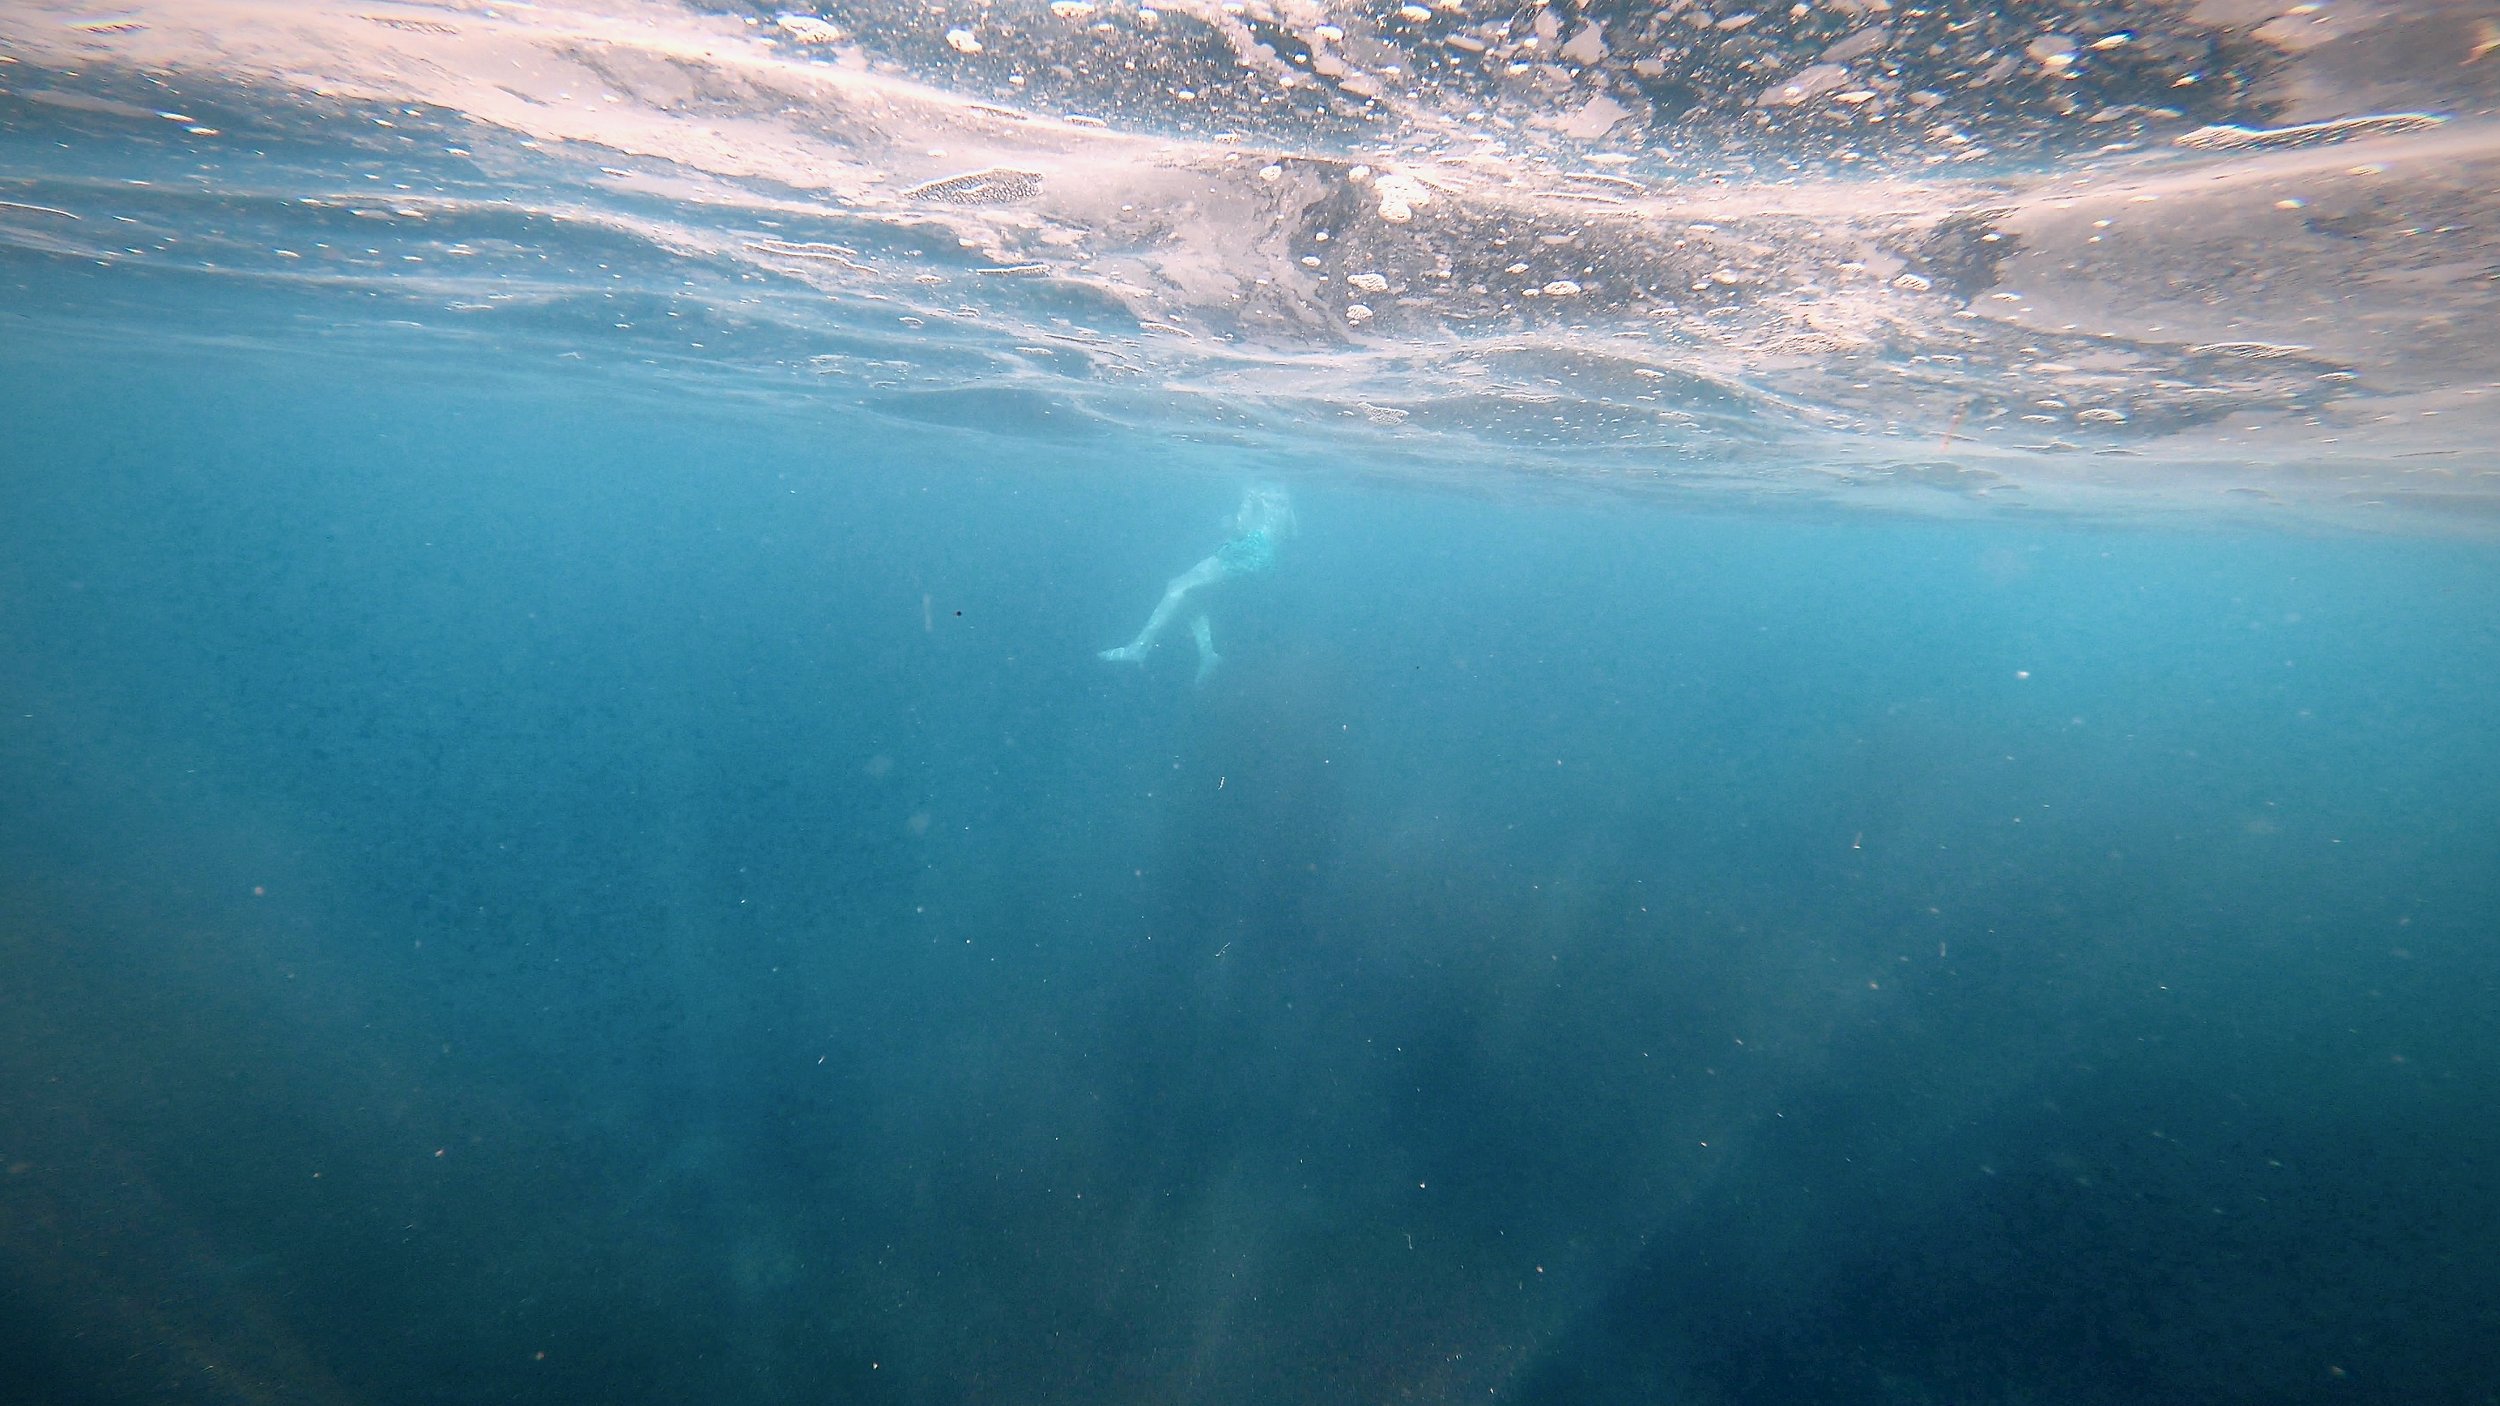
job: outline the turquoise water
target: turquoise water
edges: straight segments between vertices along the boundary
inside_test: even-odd
[[[2488,6],[1806,6],[1094,4],[763,9],[750,4],[22,0],[0,8],[0,1406],[521,1406],[1500,1403],[1504,1406],[2494,1402],[2500,998],[2500,399],[2500,61]],[[1100,658],[1255,521],[1275,560],[1190,593],[1142,664]]]
[[[1294,484],[1304,530],[1258,587],[1221,604],[1226,667],[1200,689],[1175,650],[1134,671],[1096,661],[1179,567],[1220,541],[1236,482],[842,419],[755,419],[611,386],[304,358],[26,355],[6,371],[6,1142],[6,1364],[31,1401],[1067,1400],[2474,1400],[2487,1380],[2500,753],[2489,725],[2500,570],[2479,542],[1600,508],[1360,488],[1315,462]]]

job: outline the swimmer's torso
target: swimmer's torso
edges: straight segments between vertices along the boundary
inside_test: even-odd
[[[1255,574],[1270,570],[1275,562],[1275,545],[1267,531],[1261,528],[1227,542],[1217,550],[1216,557],[1228,576]]]

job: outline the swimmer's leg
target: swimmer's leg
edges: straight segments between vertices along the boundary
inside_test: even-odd
[[[1226,570],[1217,558],[1209,557],[1168,583],[1166,592],[1135,639],[1129,644],[1100,652],[1099,657],[1111,662],[1140,662],[1154,648],[1190,593],[1223,578]]]
[[[1210,619],[1203,611],[1192,618],[1191,631],[1198,648],[1200,658],[1195,677],[1196,684],[1203,685],[1221,662],[1221,658],[1215,651],[1212,644]]]

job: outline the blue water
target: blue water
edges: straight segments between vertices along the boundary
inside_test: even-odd
[[[18,345],[0,376],[0,1398],[28,1402],[2459,1402],[2495,1400],[2500,938],[2500,561],[2487,542],[2202,526],[1920,521],[1862,513],[1377,487],[1334,462],[1258,464],[1292,486],[1304,532],[1214,610],[1223,669],[1194,688],[1186,637],[1138,670],[1104,664],[1172,576],[1218,545],[1247,472],[1218,453],[1108,438],[1044,444],[780,408],[520,364]]]

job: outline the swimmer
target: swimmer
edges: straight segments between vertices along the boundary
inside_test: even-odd
[[[1135,639],[1126,645],[1101,651],[1099,658],[1114,662],[1142,663],[1186,605],[1203,598],[1204,589],[1230,579],[1264,573],[1274,566],[1278,542],[1294,534],[1297,524],[1290,498],[1280,484],[1253,484],[1227,526],[1234,535],[1208,557],[1169,582],[1166,592]],[[1203,684],[1222,660],[1213,648],[1210,620],[1204,609],[1195,610],[1188,623],[1200,654],[1196,682]]]

